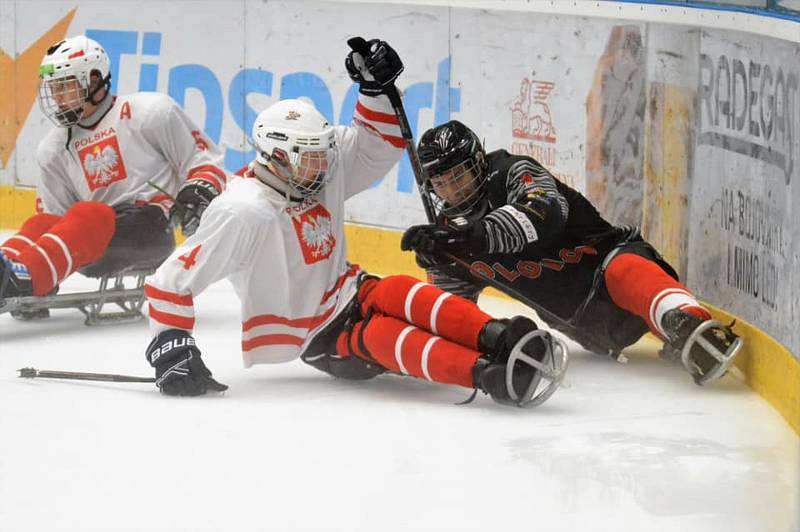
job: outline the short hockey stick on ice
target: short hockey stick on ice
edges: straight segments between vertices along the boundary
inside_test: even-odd
[[[110,374],[59,371],[45,370],[40,370],[30,367],[18,369],[19,378],[44,378],[111,382],[155,383],[155,378]]]

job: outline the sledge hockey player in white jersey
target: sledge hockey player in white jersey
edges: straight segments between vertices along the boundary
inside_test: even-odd
[[[252,130],[258,156],[241,179],[237,179],[208,207],[196,233],[168,258],[146,285],[153,339],[145,352],[161,392],[170,395],[197,395],[228,388],[212,378],[191,335],[195,324],[193,298],[218,279],[229,278],[241,300],[243,358],[246,367],[260,363],[281,363],[301,357],[306,363],[340,378],[368,379],[386,371],[483,390],[499,402],[527,406],[544,401],[555,389],[566,366],[566,349],[525,317],[499,322],[481,311],[475,304],[407,276],[373,277],[347,262],[344,229],[344,201],[387,173],[400,158],[404,141],[399,135],[398,121],[384,92],[404,69],[397,54],[385,41],[371,40],[365,53],[350,52],[345,63],[351,78],[361,86],[352,127],[334,127],[312,106],[300,100],[281,100],[259,114]]]
[[[109,92],[111,80],[109,57],[98,43],[84,36],[75,36],[54,44],[48,51],[40,66],[39,104],[44,114],[57,126],[40,143],[36,157],[42,173],[37,189],[43,211],[28,219],[17,233],[0,245],[0,278],[5,280],[5,290],[0,290],[0,306],[4,299],[48,295],[68,276],[79,269],[87,276],[104,278],[125,271],[153,271],[176,247],[169,216],[178,220],[186,234],[192,234],[206,205],[223,190],[226,182],[221,150],[201,132],[170,97],[157,93],[138,93],[113,98]],[[176,195],[180,206],[172,205]]]

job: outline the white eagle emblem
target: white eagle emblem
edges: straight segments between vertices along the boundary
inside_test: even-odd
[[[326,256],[330,254],[334,239],[331,233],[331,222],[330,218],[322,215],[316,216],[310,215],[303,221],[301,229],[303,241],[310,250],[313,257]]]
[[[84,160],[84,165],[87,175],[91,176],[98,185],[105,185],[112,181],[117,175],[118,156],[113,147],[107,145],[101,150],[97,146],[94,152],[87,155]]]

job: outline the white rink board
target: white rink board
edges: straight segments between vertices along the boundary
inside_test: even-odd
[[[487,150],[502,149],[536,158],[563,181],[579,190],[585,190],[586,127],[585,101],[591,89],[596,66],[612,31],[619,21],[531,13],[487,12],[460,9],[453,11],[451,46],[453,59],[453,86],[461,87],[461,110],[452,116],[471,126],[484,139]],[[515,108],[522,123],[514,123]]]
[[[412,128],[417,132],[456,117],[480,131],[490,149],[526,145],[516,150],[535,155],[572,185],[584,188],[585,102],[595,65],[613,22],[595,19],[589,28],[583,18],[437,7],[316,2],[186,2],[122,1],[113,3],[79,2],[67,35],[86,33],[104,44],[116,66],[114,88],[119,94],[152,89],[169,94],[181,103],[207,135],[225,147],[227,169],[234,172],[253,157],[245,140],[256,113],[279,98],[308,97],[335,123],[350,123],[356,92],[343,67],[347,38],[356,35],[379,36],[396,46],[407,66],[398,84],[405,92],[405,105]],[[378,185],[352,201],[348,207],[348,220],[398,229],[424,220],[409,163],[405,159]],[[3,48],[21,52],[75,6],[75,2],[45,1],[13,2],[0,0],[0,17],[6,29],[11,22],[17,33],[12,42],[1,41]],[[0,183],[35,186],[38,173],[34,148],[50,126],[35,104],[17,140],[16,149],[8,167],[0,170]],[[512,136],[512,107],[519,102],[530,107],[532,101],[520,101],[520,90],[526,79],[546,89],[537,105],[546,107],[556,134],[541,143]]]
[[[796,235],[800,234],[800,222],[797,217],[800,170],[800,86],[799,45],[745,34],[715,32],[710,30],[701,36],[694,180],[692,187],[688,282],[703,297],[713,297],[716,304],[759,326],[798,354],[800,335],[797,325],[800,279],[797,265],[800,258]]]

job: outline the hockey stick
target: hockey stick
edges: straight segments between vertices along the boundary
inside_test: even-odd
[[[155,383],[155,378],[111,374],[72,372],[44,370],[38,370],[34,368],[28,367],[17,370],[20,378],[42,378],[61,379],[112,382],[149,383]]]
[[[177,200],[177,198],[161,187],[156,184],[150,180],[148,180],[147,183],[149,185],[165,195],[177,205],[182,208],[190,212],[199,218],[202,217],[194,209],[190,208],[185,204]]]
[[[414,176],[421,196],[427,219],[432,223],[435,223],[435,213],[429,197],[428,196],[424,184],[422,167],[417,153],[412,132],[403,106],[402,99],[396,86],[392,83],[385,87],[384,92],[389,99],[398,121],[402,137],[405,141],[407,154],[411,163]],[[353,50],[365,57],[369,52],[369,47],[367,41],[361,37],[353,37],[346,42]]]

